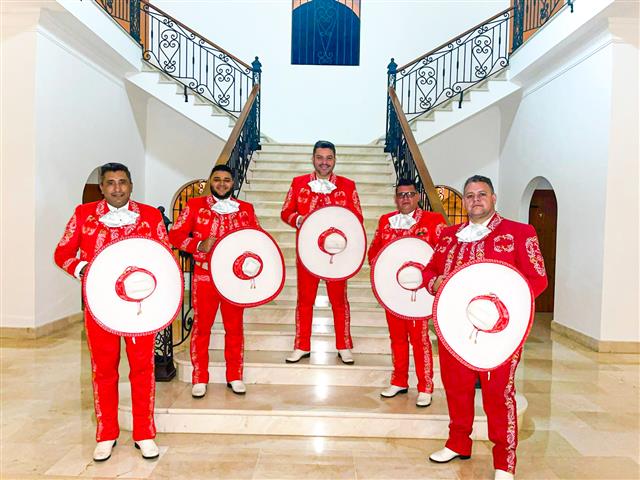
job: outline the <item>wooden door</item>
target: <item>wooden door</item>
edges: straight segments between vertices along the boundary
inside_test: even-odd
[[[539,238],[541,250],[544,260],[549,283],[547,288],[536,300],[536,312],[553,312],[554,308],[555,272],[556,254],[557,212],[557,204],[555,195],[553,190],[535,190],[531,200],[529,212],[529,223],[535,228]]]
[[[88,203],[100,200],[102,200],[103,196],[101,192],[98,184],[87,183],[84,188],[82,198],[82,203]]]

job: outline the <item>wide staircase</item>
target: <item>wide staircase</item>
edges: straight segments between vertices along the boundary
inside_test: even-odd
[[[296,291],[295,231],[280,220],[280,211],[292,177],[312,171],[310,145],[276,143],[265,137],[260,124],[262,66],[257,57],[249,65],[145,0],[96,0],[96,4],[133,38],[141,51],[142,65],[130,82],[216,135],[233,127],[215,164],[229,164],[236,172],[234,194],[253,203],[262,225],[278,241],[286,261],[286,284],[280,295],[269,304],[245,311],[244,382],[249,386],[246,396],[235,395],[225,386],[224,333],[221,318],[216,318],[210,348],[210,385],[206,398],[192,399],[188,337],[193,316],[190,299],[189,257],[180,257],[186,277],[185,307],[179,320],[156,337],[156,363],[157,387],[155,419],[159,432],[375,437],[446,438],[449,419],[438,367],[437,350],[433,333],[435,390],[431,407],[416,408],[415,372],[410,371],[411,393],[387,400],[379,396],[380,390],[390,383],[391,357],[384,312],[372,294],[367,264],[348,283],[355,365],[343,365],[336,356],[332,317],[325,288],[321,283],[314,310],[311,358],[290,365],[283,361],[294,344]],[[393,186],[399,176],[416,180],[423,207],[442,213],[452,222],[463,221],[465,216],[432,181],[418,144],[515,92],[518,87],[509,84],[505,71],[514,52],[555,14],[574,5],[572,0],[552,0],[549,5],[529,0],[518,0],[510,7],[401,67],[392,58],[387,71],[387,112],[385,136],[372,145],[338,145],[336,173],[355,179],[362,204],[367,235],[371,241],[379,216],[394,209]],[[487,439],[487,422],[478,393],[473,438]],[[121,425],[132,427],[129,388],[121,387]],[[527,409],[526,399],[518,394],[518,418]],[[204,111],[200,118],[193,115],[194,110]],[[80,8],[72,2],[66,8]],[[192,195],[208,193],[200,190]]]
[[[415,375],[411,366],[409,394],[390,399],[380,398],[379,391],[390,383],[391,361],[388,332],[383,311],[372,294],[367,263],[348,283],[355,365],[342,365],[336,354],[332,316],[323,281],[319,289],[314,311],[311,358],[287,365],[284,359],[293,347],[295,327],[296,280],[295,259],[295,231],[280,220],[280,211],[292,177],[312,171],[310,145],[263,143],[261,151],[254,156],[240,196],[253,203],[262,226],[276,239],[284,254],[286,266],[286,283],[282,292],[272,303],[245,311],[244,379],[248,390],[245,396],[234,395],[225,385],[224,332],[220,315],[215,321],[210,348],[210,385],[205,399],[193,399],[190,394],[192,369],[187,347],[176,352],[177,381],[157,384],[156,421],[159,432],[377,437],[446,438],[449,418],[439,375],[437,353],[434,359],[436,389],[432,405],[427,408],[416,408]],[[396,177],[392,164],[380,145],[344,145],[337,147],[336,173],[355,179],[362,204],[367,236],[371,241],[379,216],[394,209],[393,186]],[[486,420],[478,398],[474,436],[487,439]],[[130,402],[125,398],[120,412],[126,424],[130,424]],[[519,412],[526,410],[526,400],[519,398]]]

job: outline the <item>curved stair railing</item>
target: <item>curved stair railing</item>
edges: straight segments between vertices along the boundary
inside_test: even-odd
[[[234,173],[234,196],[238,196],[245,181],[253,153],[260,148],[260,88],[262,69],[258,57],[249,65],[170,15],[145,0],[95,0],[97,4],[141,46],[143,61],[184,87],[185,101],[188,101],[188,90],[195,92],[200,98],[234,118],[234,127],[215,163],[229,165]],[[174,322],[180,322],[175,331],[172,324],[156,335],[155,350],[156,381],[168,381],[175,377],[176,371],[173,359],[173,349],[188,340],[193,322],[193,310],[191,301],[193,261],[193,256],[179,253],[178,258],[185,277],[185,301],[180,315]],[[164,215],[165,207],[160,207],[167,229],[172,221]],[[193,196],[209,193],[208,185]]]
[[[510,56],[534,33],[567,5],[573,13],[574,0],[513,0],[512,7],[506,9],[406,64],[399,67],[392,58],[387,67],[387,97],[385,151],[391,155],[397,177],[412,178],[418,185],[423,207],[443,213],[449,222],[448,214],[458,219],[462,218],[459,212],[446,212],[426,166],[410,127],[411,122],[429,113],[439,106],[459,96],[458,108],[461,108],[464,92],[495,75],[508,66]]]

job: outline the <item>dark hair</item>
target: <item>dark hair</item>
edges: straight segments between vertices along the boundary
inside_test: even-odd
[[[413,186],[416,191],[418,191],[418,188],[416,184],[412,179],[406,178],[399,178],[397,182],[395,188],[396,193],[398,192],[398,188],[402,186]]]
[[[469,183],[483,183],[487,184],[490,188],[491,189],[491,193],[495,193],[495,192],[491,179],[487,177],[480,175],[473,175],[466,180],[464,184],[463,191],[465,190]]]
[[[313,155],[315,155],[316,150],[319,148],[327,148],[331,149],[335,157],[336,153],[336,150],[335,145],[331,142],[323,140],[319,140],[314,144],[313,151]]]
[[[128,167],[123,164],[119,163],[111,162],[113,163],[107,163],[99,167],[100,183],[102,183],[104,176],[107,172],[114,172],[123,171],[127,176],[130,182],[132,182],[131,175]]]
[[[233,179],[234,176],[233,171],[228,165],[224,164],[218,164],[213,167],[209,176],[210,178],[215,172],[219,171],[223,171],[226,172],[230,174]]]

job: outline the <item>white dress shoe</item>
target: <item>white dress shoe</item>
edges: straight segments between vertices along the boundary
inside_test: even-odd
[[[205,383],[197,383],[192,385],[192,389],[191,391],[192,397],[197,398],[201,398],[205,396],[207,389],[207,384]]]
[[[398,394],[404,394],[408,392],[408,388],[404,387],[394,386],[396,385],[391,385],[388,387],[380,393],[381,396],[386,398],[390,398],[394,397]]]
[[[235,380],[227,384],[227,387],[231,389],[234,393],[240,395],[244,395],[246,392],[246,387],[242,380]]]
[[[159,450],[154,440],[152,439],[140,440],[142,441],[135,442],[135,448],[139,449],[142,453],[142,457],[146,459],[153,459],[159,457]]]
[[[113,447],[116,445],[116,440],[110,440],[98,442],[94,450],[93,455],[93,460],[97,462],[105,461],[109,459],[111,455]]]
[[[310,351],[306,351],[298,349],[294,349],[292,353],[285,359],[287,363],[295,363],[299,361],[303,358],[311,357],[310,356]]]
[[[352,353],[350,349],[341,349],[339,350],[338,351],[338,355],[341,360],[344,364],[352,364],[354,363],[354,359],[352,355]]]
[[[495,472],[495,480],[511,480],[515,479],[515,475],[511,473],[503,470],[497,469]]]
[[[428,393],[424,392],[419,392],[417,398],[416,402],[416,406],[422,408],[430,406],[430,405],[432,401],[432,395]]]
[[[446,463],[454,459],[459,458],[463,460],[469,459],[471,455],[462,455],[446,447],[436,452],[435,452],[429,456],[429,460],[435,463]]]

